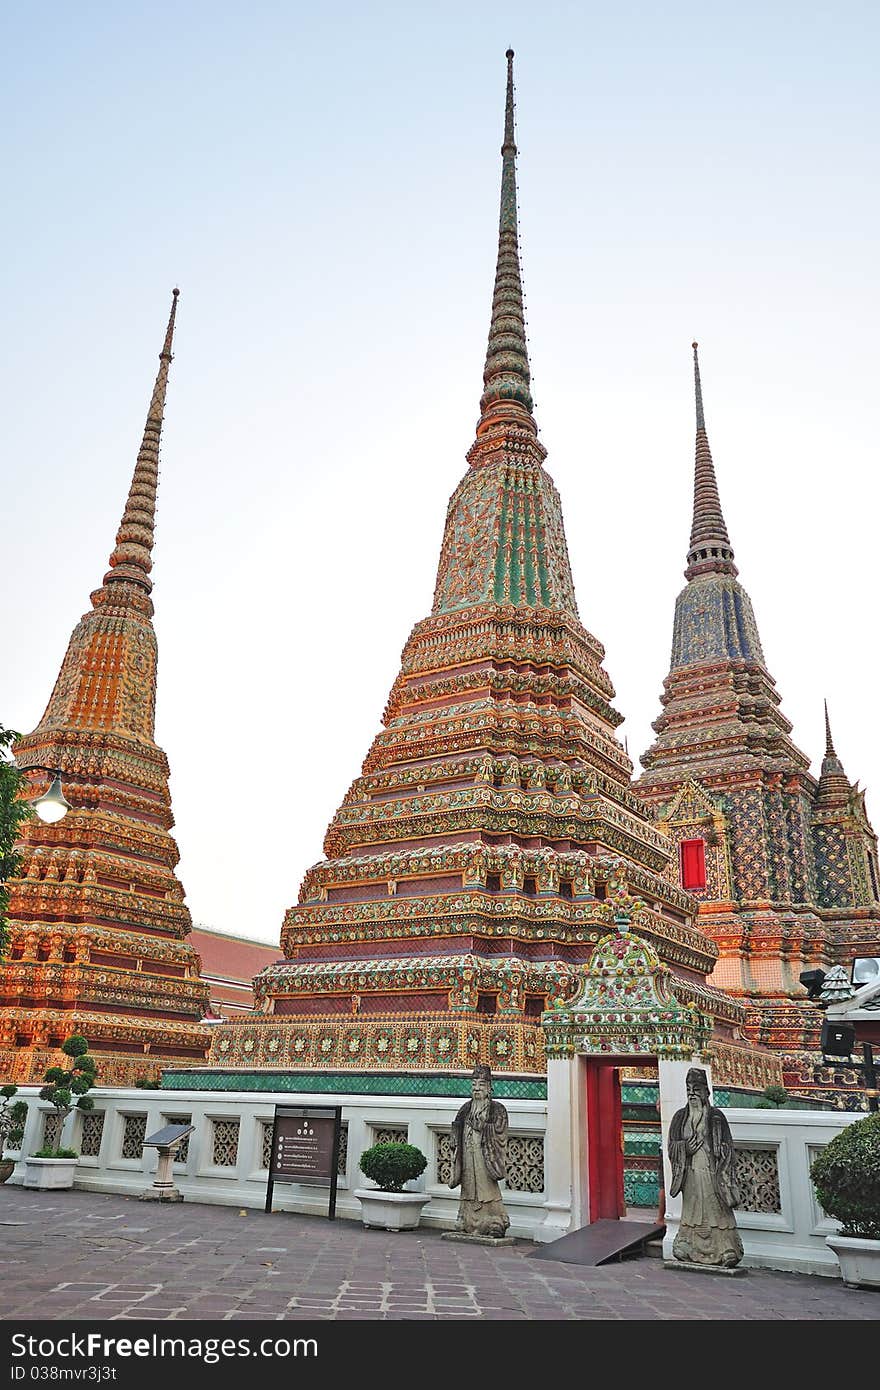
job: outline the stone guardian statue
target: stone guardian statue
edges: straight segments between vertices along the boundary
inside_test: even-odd
[[[682,1211],[680,1225],[673,1244],[673,1257],[682,1262],[732,1268],[742,1260],[743,1249],[733,1210],[740,1200],[736,1180],[734,1147],[728,1121],[720,1109],[711,1105],[707,1074],[702,1068],[691,1067],[686,1076],[687,1104],[673,1115],[668,1136],[668,1152],[672,1173],[669,1196],[682,1195]]]
[[[506,1153],[508,1126],[508,1115],[505,1107],[491,1097],[491,1069],[487,1064],[477,1064],[472,1075],[472,1099],[461,1107],[452,1125],[452,1171],[449,1187],[462,1186],[456,1232],[476,1237],[504,1239],[510,1223],[498,1184],[506,1175]]]

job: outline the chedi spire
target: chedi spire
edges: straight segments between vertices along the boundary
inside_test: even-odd
[[[696,420],[696,439],[694,493],[694,507],[686,578],[691,579],[700,574],[708,572],[727,573],[735,576],[738,572],[733,560],[734,556],[721,506],[716,477],[705,424],[698,353],[698,345],[695,341],[692,345],[694,357]]]
[[[104,585],[124,582],[136,584],[149,595],[152,588],[150,576],[154,538],[155,509],[158,480],[159,450],[169,369],[172,358],[171,352],[179,291],[176,287],[173,291],[171,311],[159,360],[160,364],[149,407],[143,436],[129,493],[116,539],[116,546],[110,557],[110,568],[104,578]]]
[[[833,802],[848,802],[851,789],[841,761],[836,752],[833,741],[828,710],[827,700],[824,705],[826,744],[816,796],[816,804],[824,807]]]
[[[498,251],[489,336],[483,377],[484,389],[480,404],[481,414],[477,429],[478,436],[495,423],[514,422],[536,433],[531,392],[519,254],[514,121],[513,50],[507,49],[507,78],[504,141],[502,147],[502,172]]]

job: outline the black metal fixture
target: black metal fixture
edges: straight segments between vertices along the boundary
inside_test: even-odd
[[[821,1034],[821,1049],[823,1056],[823,1060],[831,1060],[838,1063],[843,1060],[850,1064],[855,1045],[855,1029],[853,1025],[845,1022],[838,1023],[825,1018],[822,1023]]]
[[[802,972],[799,976],[799,981],[807,991],[809,1000],[819,1001],[823,984],[827,973],[819,968]]]

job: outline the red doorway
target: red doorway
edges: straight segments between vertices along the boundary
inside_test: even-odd
[[[604,1219],[619,1219],[625,1214],[623,1148],[620,1069],[618,1065],[590,1057],[586,1066],[586,1105],[589,1193],[589,1223]]]

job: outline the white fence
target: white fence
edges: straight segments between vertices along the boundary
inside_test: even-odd
[[[826,1236],[839,1230],[838,1223],[826,1216],[819,1205],[808,1173],[813,1158],[848,1124],[865,1116],[861,1114],[819,1111],[744,1109],[725,1109],[737,1152],[738,1173],[744,1204],[735,1214],[745,1249],[744,1264],[840,1277],[837,1258],[824,1241]]]
[[[74,1185],[87,1190],[138,1195],[151,1184],[157,1165],[156,1149],[142,1149],[143,1139],[170,1123],[191,1122],[196,1129],[186,1142],[185,1161],[174,1164],[174,1182],[186,1199],[260,1209],[265,1201],[274,1106],[342,1105],[343,1143],[339,1166],[337,1215],[360,1220],[361,1207],[353,1189],[371,1186],[357,1166],[361,1152],[382,1139],[402,1139],[421,1149],[428,1161],[426,1171],[413,1186],[432,1195],[420,1218],[424,1224],[448,1229],[455,1225],[459,1193],[448,1188],[449,1131],[463,1099],[321,1094],[180,1092],[110,1089],[93,1091],[95,1110],[88,1115],[74,1112],[66,1121],[62,1145],[80,1151]],[[513,1235],[528,1239],[543,1216],[543,1148],[546,1113],[545,1102],[505,1100],[509,1116],[508,1173],[504,1196]],[[326,1214],[328,1188],[277,1182],[274,1189],[273,1210]],[[24,1156],[44,1146],[45,1125],[55,1117],[50,1107],[26,1087],[17,1095],[30,1103],[21,1152]],[[10,1182],[21,1182],[25,1166],[20,1162]]]
[[[144,1138],[169,1123],[186,1122],[196,1126],[174,1171],[177,1187],[188,1200],[260,1208],[265,1202],[271,1130],[275,1104],[311,1106],[341,1104],[344,1130],[338,1182],[338,1215],[360,1220],[361,1210],[353,1189],[369,1185],[357,1167],[361,1152],[379,1139],[401,1138],[423,1150],[429,1164],[415,1186],[431,1195],[421,1218],[426,1225],[451,1229],[457,1213],[458,1193],[449,1189],[449,1130],[462,1099],[436,1097],[147,1091],[95,1090],[95,1111],[68,1116],[61,1143],[80,1152],[74,1184],[86,1190],[138,1195],[151,1184],[158,1160],[155,1149],[143,1149]],[[810,1162],[832,1137],[859,1115],[832,1112],[726,1109],[738,1153],[738,1171],[744,1202],[736,1217],[745,1248],[744,1264],[836,1276],[840,1269],[824,1238],[838,1228],[820,1210],[809,1177]],[[534,1239],[547,1214],[544,1191],[546,1102],[505,1100],[510,1122],[505,1203],[515,1237]],[[30,1105],[20,1153],[21,1157],[57,1140],[52,1109],[38,1098],[36,1088],[22,1088],[18,1095]],[[273,1209],[321,1214],[327,1210],[327,1188],[280,1183],[275,1186]],[[10,1182],[21,1182],[25,1167],[20,1161]]]

